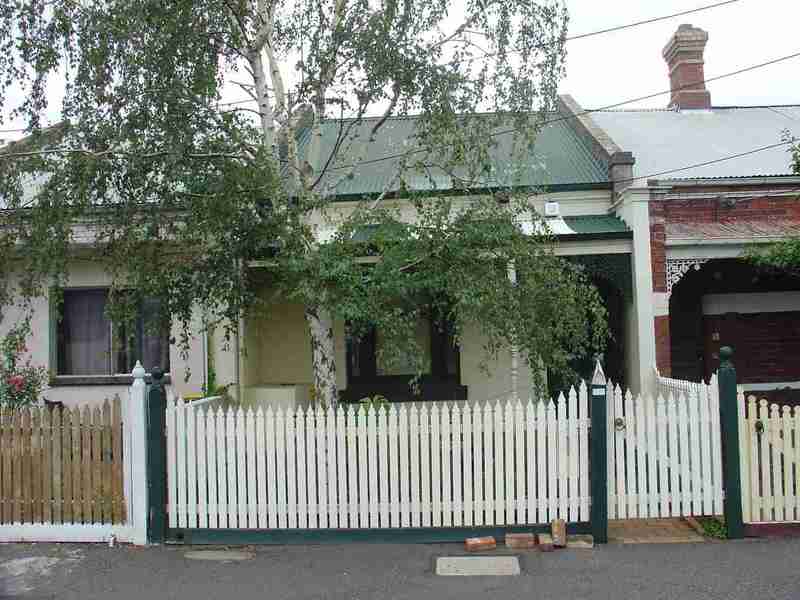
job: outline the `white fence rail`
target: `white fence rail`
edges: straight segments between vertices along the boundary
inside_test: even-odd
[[[554,517],[581,523],[589,520],[588,431],[588,396],[585,384],[552,402],[506,402],[477,406],[443,403],[392,405],[387,409],[339,407],[335,409],[285,412],[281,410],[208,409],[179,401],[169,401],[167,411],[168,521],[171,528],[334,529],[450,527],[549,523]]]
[[[714,375],[710,384],[696,384],[687,391],[654,397],[635,397],[608,383],[608,483],[609,519],[666,517],[722,514],[721,446],[717,381]]]
[[[702,382],[696,382],[668,377],[662,376],[657,368],[658,367],[654,367],[654,397],[662,396],[667,398],[671,395],[676,397],[682,394],[686,397],[693,392],[700,396],[704,389],[708,388],[708,384]]]
[[[742,478],[743,516],[745,522],[752,523],[787,522],[800,521],[800,407],[780,406],[776,404],[769,405],[766,399],[758,401],[753,395],[748,398],[746,415],[744,394],[740,391],[738,400],[740,425],[740,458]]]

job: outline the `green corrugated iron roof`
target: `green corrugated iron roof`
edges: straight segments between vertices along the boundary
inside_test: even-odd
[[[631,232],[630,228],[618,217],[611,215],[583,215],[581,216],[568,216],[563,219],[568,228],[572,230],[574,235],[591,235],[614,234],[626,234]]]
[[[401,184],[394,180],[401,156],[416,148],[415,117],[388,118],[373,139],[369,136],[378,118],[365,118],[359,123],[347,120],[327,120],[322,126],[318,169],[327,163],[338,141],[341,145],[335,158],[328,166],[319,188],[333,187],[333,195],[347,197],[382,193],[388,187],[392,191],[401,191]],[[573,188],[606,186],[608,182],[608,164],[594,154],[583,138],[576,133],[566,120],[552,120],[541,129],[532,147],[523,158],[513,152],[514,136],[509,134],[494,135],[495,146],[491,150],[491,171],[477,188],[500,188],[512,185],[539,188]],[[410,169],[403,174],[408,191],[445,192],[455,189],[449,174],[434,168],[426,171]],[[307,130],[299,140],[300,152],[304,153],[311,135]],[[351,176],[346,176],[352,164],[358,164]],[[341,144],[343,133],[350,130]]]

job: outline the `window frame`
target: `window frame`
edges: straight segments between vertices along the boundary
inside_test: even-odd
[[[360,357],[368,357],[362,368],[362,374],[353,375],[353,342],[348,338],[345,345],[346,378],[347,384],[345,389],[340,392],[341,399],[346,402],[356,402],[362,398],[379,394],[393,401],[467,400],[467,387],[461,384],[461,348],[455,345],[456,358],[454,374],[447,374],[446,369],[447,341],[452,339],[449,331],[441,332],[435,319],[429,319],[430,339],[431,373],[419,376],[420,395],[414,396],[408,384],[415,374],[385,375],[377,375],[376,330],[374,326],[356,342]],[[365,366],[367,373],[363,373]]]
[[[71,374],[61,373],[62,329],[64,318],[64,296],[69,293],[84,292],[110,292],[110,286],[92,285],[88,286],[75,286],[60,288],[50,288],[50,357],[51,387],[71,385],[107,385],[126,384],[133,380],[129,372],[118,372],[117,366],[121,349],[115,347],[115,338],[118,334],[120,328],[108,317],[109,335],[106,356],[107,373],[98,374]],[[136,331],[135,342],[138,353],[142,355],[145,335],[141,307],[134,323]],[[164,334],[167,351],[166,356],[165,383],[170,383],[171,358],[169,348],[169,329]],[[62,302],[55,302],[60,292]]]

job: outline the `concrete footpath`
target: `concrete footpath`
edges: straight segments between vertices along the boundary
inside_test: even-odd
[[[776,539],[710,543],[626,545],[613,544],[592,549],[568,549],[550,553],[519,550],[521,575],[500,577],[438,577],[432,572],[436,557],[464,555],[461,545],[392,545],[364,544],[236,548],[244,561],[190,560],[185,553],[209,548],[170,546],[147,548],[96,545],[0,544],[0,598],[116,599],[127,600],[171,599],[272,600],[311,598],[362,600],[523,598],[544,599],[717,599],[776,599],[800,597],[800,539]],[[493,554],[510,554],[500,550]]]

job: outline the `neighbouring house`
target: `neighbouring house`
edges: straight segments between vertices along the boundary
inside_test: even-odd
[[[681,26],[664,49],[673,95],[666,110],[585,111],[570,96],[563,96],[522,165],[510,162],[508,149],[499,143],[493,158],[498,176],[510,169],[522,170],[533,208],[547,218],[555,237],[554,251],[584,265],[607,305],[612,336],[604,360],[608,377],[637,391],[650,390],[656,365],[662,374],[693,380],[708,377],[717,366],[720,343],[735,346],[740,357],[740,379],[752,389],[800,388],[800,347],[800,281],[755,271],[739,258],[747,246],[800,234],[800,177],[792,175],[785,147],[759,150],[779,142],[784,129],[800,135],[800,106],[713,108],[703,80],[703,51],[708,34],[690,26]],[[169,332],[153,336],[144,325],[153,307],[143,306],[134,345],[112,353],[115,328],[104,315],[108,278],[94,262],[76,261],[71,271],[61,318],[52,314],[46,297],[36,303],[31,353],[36,363],[46,365],[53,375],[47,398],[73,404],[124,393],[134,359],[163,364],[172,374],[171,384],[181,395],[201,392],[211,363],[219,383],[231,383],[237,396],[289,406],[308,402],[312,380],[311,345],[301,305],[277,301],[268,315],[243,320],[233,344],[246,353],[224,351],[221,341],[202,329],[199,318],[191,352],[184,358],[168,343]],[[421,383],[423,399],[480,401],[500,398],[511,392],[511,354],[495,361],[488,376],[479,368],[482,344],[478,331],[466,331],[459,349],[451,345],[446,334],[421,321],[417,334],[429,368]],[[384,368],[375,354],[381,342],[378,330],[357,343],[347,340],[343,322],[335,327],[338,387],[347,401],[378,393],[401,400],[407,395],[403,367]],[[341,180],[335,188],[340,211],[351,210],[355,198],[381,192],[389,180],[392,165],[375,162],[360,167],[353,177]],[[390,156],[414,129],[414,117],[389,119],[366,151],[369,157]],[[340,122],[329,122],[322,128],[321,164],[335,143]],[[454,185],[443,173],[430,193],[454,193]],[[0,323],[0,334],[16,317],[9,309]],[[417,192],[431,185],[429,177],[419,174]],[[521,368],[519,390],[528,386],[529,377]],[[330,235],[327,224],[317,223],[320,238]],[[390,200],[402,210],[403,199]],[[268,281],[261,293],[272,294]]]
[[[633,224],[635,253],[650,254],[647,269],[636,268],[637,290],[651,306],[655,352],[654,362],[662,374],[693,381],[709,378],[719,365],[719,349],[723,344],[735,348],[738,379],[745,389],[776,400],[800,399],[800,278],[757,270],[740,257],[749,246],[800,236],[800,174],[792,173],[788,144],[781,142],[784,135],[800,137],[800,106],[714,106],[704,82],[703,53],[709,34],[689,25],[682,25],[663,50],[673,92],[668,107],[662,110],[622,110],[593,112],[589,118],[621,149],[632,153],[635,159],[630,186],[621,193],[619,205],[641,205],[641,222]]]

